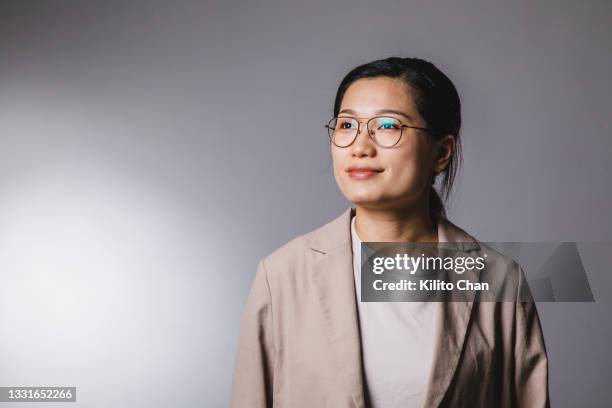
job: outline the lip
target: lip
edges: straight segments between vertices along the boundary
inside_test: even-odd
[[[375,167],[372,167],[364,165],[355,165],[351,166],[346,170],[351,178],[361,180],[370,178],[375,176],[383,171],[383,169]]]

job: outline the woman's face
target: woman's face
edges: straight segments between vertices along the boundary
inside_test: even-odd
[[[395,146],[388,148],[378,146],[367,134],[365,123],[369,118],[382,115],[396,117],[403,124],[420,127],[427,127],[424,121],[418,113],[412,98],[409,86],[400,80],[386,77],[378,77],[356,80],[345,92],[338,115],[352,116],[361,121],[359,134],[351,146],[340,148],[331,143],[331,151],[335,178],[341,191],[348,200],[357,205],[369,208],[384,209],[395,209],[404,208],[426,200],[430,177],[433,171],[435,152],[435,143],[430,143],[425,132],[410,128],[403,128],[401,139]],[[372,173],[349,171],[350,166],[369,166],[377,171]],[[405,114],[393,113],[389,111],[401,112]]]

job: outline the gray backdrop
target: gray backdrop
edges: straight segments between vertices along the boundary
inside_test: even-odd
[[[435,63],[455,81],[463,100],[465,161],[450,212],[453,221],[484,241],[612,241],[610,176],[612,145],[610,120],[612,5],[609,1],[290,1],[216,1],[194,2],[5,2],[0,9],[0,386],[77,385],[78,402],[69,407],[223,407],[228,401],[240,315],[258,260],[292,238],[326,223],[350,205],[335,186],[324,125],[330,117],[335,88],[343,75],[355,65],[390,55],[422,57]],[[598,268],[586,266],[597,302],[539,304],[550,359],[552,403],[556,406],[603,406],[610,403],[611,274],[602,258]]]

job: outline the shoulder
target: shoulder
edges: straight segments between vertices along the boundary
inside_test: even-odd
[[[458,245],[459,248],[467,251],[475,251],[483,254],[486,253],[490,262],[494,262],[499,265],[505,265],[510,268],[520,268],[519,264],[511,257],[494,248],[491,242],[486,242],[476,238],[473,234],[468,232],[463,228],[455,224],[446,218],[439,218],[438,221],[440,229],[440,233],[444,240]]]
[[[480,257],[484,262],[484,269],[480,271],[479,281],[488,282],[493,291],[488,294],[491,298],[483,297],[484,299],[508,302],[517,300],[528,301],[532,300],[531,294],[523,268],[514,257],[512,243],[494,242],[484,242],[476,238],[471,234],[445,219],[443,228],[449,237],[449,241],[458,244],[458,249],[467,253],[471,257]]]
[[[261,260],[267,269],[277,269],[280,267],[286,267],[297,262],[306,256],[310,250],[310,244],[317,229],[298,235],[266,255]]]
[[[305,233],[299,235],[293,238],[267,255],[263,257],[261,261],[267,270],[280,270],[285,271],[296,266],[304,265],[328,251],[351,242],[350,233],[350,221],[353,209],[349,207],[339,215],[322,225]]]

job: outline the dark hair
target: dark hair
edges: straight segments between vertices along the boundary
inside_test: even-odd
[[[342,100],[346,91],[351,84],[360,79],[367,78],[382,77],[397,78],[403,80],[412,91],[412,95],[417,111],[425,121],[428,133],[434,140],[442,138],[447,134],[455,135],[456,147],[448,165],[444,171],[440,187],[441,196],[434,187],[435,177],[432,177],[429,203],[431,211],[442,215],[446,214],[444,203],[449,197],[461,160],[461,148],[459,135],[461,124],[460,99],[457,91],[451,80],[432,63],[418,58],[411,58],[389,57],[364,64],[352,69],[342,80],[337,91],[334,104],[334,117],[338,115]]]

